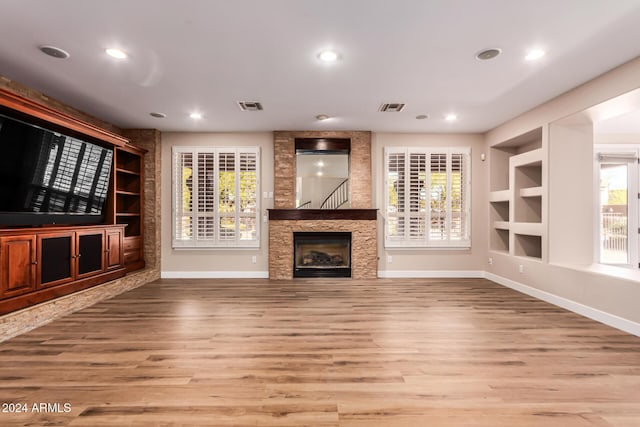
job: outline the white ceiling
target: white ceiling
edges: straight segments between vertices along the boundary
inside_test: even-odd
[[[606,71],[640,55],[640,0],[320,0],[162,0],[111,0],[107,1],[65,0],[0,0],[0,74],[36,89],[91,114],[125,128],[157,128],[164,131],[248,131],[317,129],[416,132],[483,132]],[[70,59],[60,60],[41,54],[38,45],[54,45],[71,53]],[[316,54],[328,46],[340,52],[341,60],[333,64],[321,64]],[[495,46],[504,52],[494,60],[481,62],[474,57],[478,51]],[[526,50],[533,47],[543,47],[549,53],[536,63],[523,60]],[[104,48],[118,46],[130,54],[127,60],[116,61],[104,55]],[[260,101],[265,109],[260,112],[241,112],[235,101]],[[406,108],[400,113],[377,112],[382,102],[406,102]],[[451,124],[442,119],[449,111],[459,114],[459,120]],[[187,116],[196,109],[205,116],[196,122]],[[325,113],[335,118],[320,122],[313,117]],[[163,120],[148,116],[154,111],[168,114]],[[415,120],[418,114],[429,114],[427,120]]]
[[[638,105],[636,110],[616,116],[612,118],[594,123],[594,132],[598,134],[636,134],[640,133],[640,105]]]

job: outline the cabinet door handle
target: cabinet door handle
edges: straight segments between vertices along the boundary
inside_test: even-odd
[[[81,256],[80,252],[77,256],[79,259]]]
[[[34,265],[37,265],[39,263],[37,262],[39,261],[36,260],[32,261],[33,266]]]

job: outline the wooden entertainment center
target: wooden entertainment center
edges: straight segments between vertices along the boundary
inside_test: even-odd
[[[58,131],[94,142],[114,149],[111,178],[103,223],[96,225],[59,226],[49,225],[24,228],[13,228],[0,224],[0,315],[68,294],[124,276],[128,272],[144,268],[143,236],[144,158],[145,150],[130,144],[128,139],[0,88],[0,107],[12,110]]]

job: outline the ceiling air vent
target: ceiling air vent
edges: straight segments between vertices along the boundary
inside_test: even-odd
[[[379,111],[382,112],[401,112],[405,106],[405,104],[403,103],[384,103],[380,106]]]
[[[237,102],[239,106],[242,111],[259,111],[263,110],[263,106],[260,102],[248,101],[240,101],[238,102]]]

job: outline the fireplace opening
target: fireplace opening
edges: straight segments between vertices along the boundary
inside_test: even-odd
[[[294,277],[351,277],[351,232],[294,232]]]

